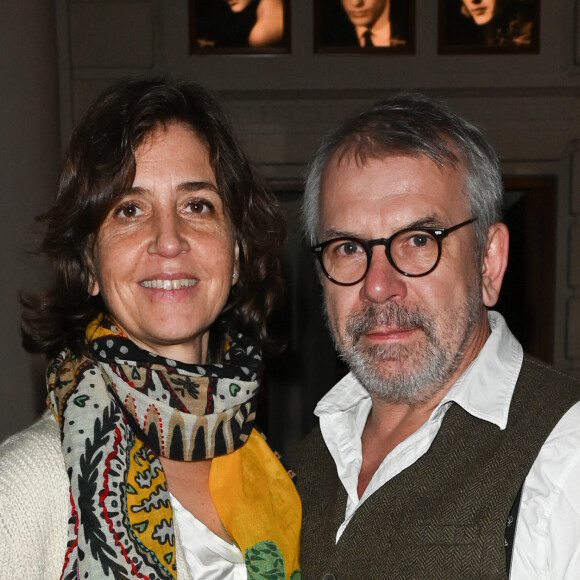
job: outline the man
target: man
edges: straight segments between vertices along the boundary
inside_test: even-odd
[[[507,578],[510,565],[513,579],[553,578],[558,580],[580,578],[580,388],[576,381],[527,356],[498,313],[486,310],[496,304],[508,258],[508,230],[500,221],[503,190],[498,158],[479,130],[438,103],[416,94],[403,94],[381,103],[345,123],[323,141],[310,166],[304,200],[305,225],[318,261],[328,323],[338,351],[352,371],[321,400],[315,411],[321,424],[304,442],[295,461],[304,514],[301,561],[305,578],[483,579]]]
[[[366,48],[375,47],[398,47],[406,45],[409,39],[409,6],[407,0],[340,0],[343,10],[337,10],[338,0],[327,0],[321,4],[322,16],[322,24],[320,32],[323,46],[330,47],[335,46],[357,46]]]

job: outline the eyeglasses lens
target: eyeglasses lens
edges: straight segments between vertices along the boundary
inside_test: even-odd
[[[419,230],[407,230],[399,233],[391,239],[390,244],[386,241],[378,241],[369,243],[368,247],[369,253],[361,242],[350,238],[338,239],[327,245],[322,254],[322,260],[326,273],[335,281],[344,284],[351,284],[357,282],[364,277],[368,267],[369,254],[372,255],[372,245],[383,245],[387,251],[387,257],[390,249],[390,261],[399,271],[414,276],[422,275],[432,269],[439,257],[439,246],[436,237],[427,231]]]

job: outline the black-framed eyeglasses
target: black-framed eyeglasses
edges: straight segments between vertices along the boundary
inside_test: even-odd
[[[438,264],[441,256],[443,238],[462,227],[474,222],[478,218],[473,218],[447,228],[429,227],[416,227],[400,230],[388,238],[380,238],[366,241],[353,237],[343,237],[331,239],[311,247],[312,251],[318,259],[325,276],[337,284],[347,286],[356,284],[364,278],[368,271],[374,246],[384,245],[387,258],[392,266],[403,275],[411,277],[425,276],[434,270]]]

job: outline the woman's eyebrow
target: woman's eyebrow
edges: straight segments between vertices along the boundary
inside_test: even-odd
[[[200,180],[198,181],[186,181],[178,185],[177,190],[187,192],[194,192],[204,190],[210,190],[218,194],[219,192],[216,185],[210,181],[204,180]]]

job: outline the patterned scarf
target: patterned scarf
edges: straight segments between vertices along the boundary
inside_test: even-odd
[[[240,334],[228,343],[223,364],[191,365],[174,361],[139,349],[109,318],[100,316],[86,330],[93,361],[64,350],[47,369],[48,403],[60,423],[63,454],[70,482],[71,505],[66,556],[62,576],[63,580],[110,577],[117,579],[177,579],[175,535],[169,493],[159,456],[181,460],[211,459],[210,491],[223,525],[245,555],[248,578],[299,579],[298,554],[301,506],[292,482],[261,436],[253,429],[256,397],[262,371],[261,350],[253,340]]]

